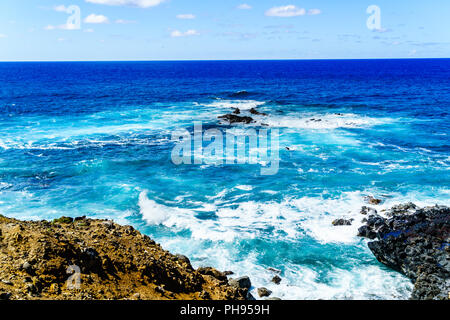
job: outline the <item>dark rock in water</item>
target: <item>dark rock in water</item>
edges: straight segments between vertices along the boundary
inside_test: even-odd
[[[428,207],[414,210],[411,204],[393,207],[393,217],[384,218],[374,214],[368,218],[366,225],[359,229],[359,235],[378,240],[368,243],[369,248],[380,262],[408,276],[415,284],[411,299],[450,299],[450,219],[450,208],[443,206]]]
[[[381,204],[383,201],[379,199],[377,199],[372,196],[366,196],[364,199],[368,204],[377,205]]]
[[[267,116],[267,115],[266,113],[262,113],[258,111],[254,108],[251,108],[249,112],[254,115],[256,115]]]
[[[276,274],[281,274],[282,271],[278,269],[272,267],[268,267],[267,270]]]
[[[271,298],[267,298],[264,300],[273,301],[279,301],[283,300],[277,297],[269,297]]]
[[[364,205],[361,209],[360,213],[364,215],[371,214],[377,214],[377,210],[373,208],[365,206]]]
[[[273,292],[264,287],[260,287],[262,288],[258,288],[257,290],[259,297],[269,297],[272,293]]]
[[[223,274],[227,275],[225,276],[232,275],[235,273],[232,271],[224,271]]]
[[[370,239],[374,239],[376,238],[376,234],[372,229],[367,226],[363,226],[358,229],[358,236]]]
[[[249,277],[247,276],[243,276],[245,277],[242,277],[234,279],[230,279],[228,282],[230,286],[235,287],[246,289],[249,289],[251,286],[251,282]]]
[[[269,124],[261,123],[261,126],[269,127]]]
[[[405,204],[400,204],[392,207],[391,209],[386,212],[386,215],[390,216],[401,215],[405,214],[414,213],[417,208],[417,207],[414,203],[410,202]]]
[[[276,284],[278,285],[283,280],[277,275],[275,275],[272,279],[271,281]]]
[[[256,298],[249,292],[247,292],[246,300],[251,301],[256,301]]]
[[[251,93],[245,90],[241,90],[243,91],[238,91],[231,94],[228,96],[235,98],[242,97],[240,98],[245,97],[246,97],[250,95],[251,95]]]
[[[249,124],[255,121],[250,117],[246,116],[239,116],[232,114],[225,114],[227,115],[220,116],[217,118],[222,119],[230,123],[231,124],[238,123],[242,123]]]
[[[239,108],[232,108],[234,109],[233,114],[236,114],[237,115],[241,113]]]
[[[353,219],[337,219],[332,222],[332,224],[335,226],[348,226],[352,225]]]

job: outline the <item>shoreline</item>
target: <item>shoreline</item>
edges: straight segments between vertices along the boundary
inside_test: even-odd
[[[171,254],[148,237],[130,226],[123,226],[106,219],[72,218],[64,217],[51,221],[23,221],[0,216],[0,299],[100,300],[119,299],[144,300],[255,300],[250,291],[252,284],[248,277],[231,279],[232,271],[222,272],[208,266],[194,269],[186,256]],[[414,287],[410,300],[450,300],[450,207],[439,206],[419,208],[413,202],[394,206],[379,213],[370,206],[364,206],[360,212],[363,224],[354,235],[371,240],[366,244],[376,259],[393,270],[402,273],[412,281]],[[267,288],[258,288],[257,292],[261,298],[277,300]],[[351,225],[353,221],[342,218],[332,222],[335,227]],[[379,205],[381,201],[372,197],[367,197],[368,205]]]
[[[22,221],[0,216],[0,298],[6,300],[118,300],[122,299],[141,300],[245,300],[252,297],[248,294],[248,288],[237,281],[228,280],[227,274],[212,268],[199,268],[195,270],[186,256],[171,254],[147,236],[142,234],[130,226],[122,226],[108,220],[63,217],[52,222],[46,221]]]

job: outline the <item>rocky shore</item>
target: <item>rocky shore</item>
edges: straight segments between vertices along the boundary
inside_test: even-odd
[[[365,207],[360,213],[368,215],[364,220],[366,224],[359,229],[359,236],[375,240],[368,243],[368,246],[378,260],[387,266],[404,274],[414,282],[414,287],[411,299],[418,300],[445,300],[450,299],[450,208],[443,206],[438,206],[422,208],[418,208],[412,203],[396,206],[384,212],[383,216],[379,215],[375,209]]]
[[[196,300],[244,300],[251,297],[248,293],[248,284],[241,286],[238,281],[227,280],[227,274],[211,268],[200,268],[195,270],[186,256],[174,255],[162,249],[160,245],[130,226],[121,226],[108,220],[98,220],[83,218],[62,218],[52,221],[21,221],[0,216],[0,299],[52,299],[61,300],[122,299],[169,300],[173,299]]]

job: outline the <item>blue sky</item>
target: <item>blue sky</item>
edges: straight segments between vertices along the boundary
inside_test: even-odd
[[[238,59],[298,59],[399,58],[450,57],[450,1],[446,0],[389,0],[313,0],[229,0],[223,1],[205,0],[1,0],[0,5],[0,61],[46,60],[145,60]],[[380,10],[380,25],[370,31],[366,22],[372,14],[366,13],[369,5],[376,5]],[[80,29],[76,23],[76,12],[68,10],[71,5],[80,8]],[[75,12],[75,20],[67,21]]]

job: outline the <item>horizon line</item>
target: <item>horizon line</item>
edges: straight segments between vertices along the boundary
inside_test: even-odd
[[[438,58],[434,57],[403,57],[399,58],[311,58],[307,59],[297,58],[293,58],[253,59],[161,59],[139,60],[135,60],[129,59],[122,60],[118,59],[104,60],[0,60],[0,63],[35,62],[208,62],[208,61],[212,62],[217,61],[215,62],[227,61],[231,62],[236,61],[338,61],[361,60],[439,60],[450,59],[450,57],[442,57]]]

